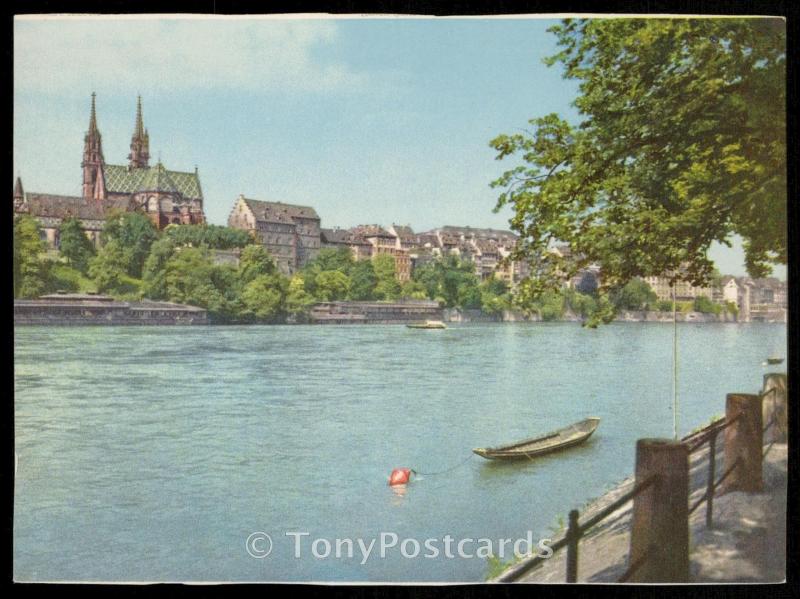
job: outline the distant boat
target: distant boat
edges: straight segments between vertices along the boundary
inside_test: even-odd
[[[770,364],[779,364],[783,363],[784,359],[785,358],[777,357],[773,357],[775,356],[767,358],[767,363]]]
[[[582,443],[590,437],[599,425],[600,419],[596,417],[591,417],[568,426],[540,436],[501,446],[486,448],[474,448],[473,452],[487,459],[510,459],[531,458],[563,449]]]
[[[435,321],[429,320],[422,323],[412,323],[405,325],[409,328],[422,329],[447,329],[446,325],[440,321]]]

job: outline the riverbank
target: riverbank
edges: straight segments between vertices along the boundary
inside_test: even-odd
[[[462,310],[453,308],[443,310],[444,321],[454,323],[493,322],[541,322],[542,318],[538,313],[526,314],[517,310],[508,310],[495,314],[487,314],[479,310]],[[674,320],[672,312],[647,311],[619,311],[614,320],[618,322],[655,322],[670,323]],[[677,322],[706,323],[732,323],[739,322],[736,315],[726,312],[718,314],[690,311],[692,312],[677,312],[676,317]],[[580,316],[567,311],[561,318],[553,320],[553,322],[572,322],[579,323],[585,320]]]
[[[775,443],[764,458],[764,490],[760,493],[734,492],[714,497],[713,528],[705,526],[705,505],[690,515],[690,583],[752,582],[781,582],[786,578],[787,445]],[[628,503],[597,525],[582,539],[579,550],[578,582],[593,583],[615,583],[627,569],[630,538],[630,523],[633,501]],[[530,583],[560,583],[565,581],[566,553],[561,551],[518,581]],[[699,499],[705,491],[709,463],[707,448],[692,454],[690,466],[690,506]],[[634,482],[632,477],[621,482],[610,491],[581,510],[581,519],[589,518],[632,489]],[[717,452],[717,472],[722,472],[723,452]]]

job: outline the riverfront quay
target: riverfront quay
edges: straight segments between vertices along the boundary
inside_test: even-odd
[[[690,540],[689,583],[776,583],[786,580],[787,454],[787,443],[775,443],[765,455],[763,467],[764,489],[759,493],[732,492],[715,496],[712,528],[705,526],[705,503],[689,517]],[[625,573],[629,565],[630,535],[632,502],[628,502],[599,524],[581,540],[579,551],[578,583],[615,583]],[[564,583],[566,567],[566,551],[561,551],[517,581],[524,583]],[[694,505],[705,493],[708,474],[708,451],[707,447],[691,455],[689,504]],[[633,489],[634,481],[632,477],[623,481],[601,497],[582,508],[582,519],[588,519]],[[724,472],[724,455],[720,450],[716,462],[716,473]]]

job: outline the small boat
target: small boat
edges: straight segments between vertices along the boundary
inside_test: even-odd
[[[600,419],[596,417],[590,417],[581,421],[549,433],[536,437],[513,443],[496,447],[472,449],[476,454],[487,459],[511,459],[530,458],[559,450],[582,443],[590,437],[599,425]]]
[[[771,357],[767,358],[767,363],[770,364],[781,364],[784,360],[783,358],[779,357]]]
[[[408,328],[423,329],[447,329],[446,325],[440,321],[434,321],[428,320],[423,323],[410,323],[406,325]]]

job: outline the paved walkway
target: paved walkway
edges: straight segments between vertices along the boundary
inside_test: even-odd
[[[764,492],[751,494],[735,492],[715,497],[712,529],[705,527],[705,503],[690,516],[690,582],[705,583],[732,582],[780,582],[785,580],[787,483],[787,445],[775,443],[764,459]],[[616,582],[628,567],[629,536],[632,501],[628,503],[595,527],[582,540],[579,547],[578,582]],[[566,551],[562,550],[522,578],[520,582],[564,582]],[[691,505],[704,494],[707,477],[707,448],[692,455],[690,470]],[[635,481],[630,477],[582,511],[581,520],[586,519],[631,489]],[[723,470],[721,449],[717,457],[717,477]]]

